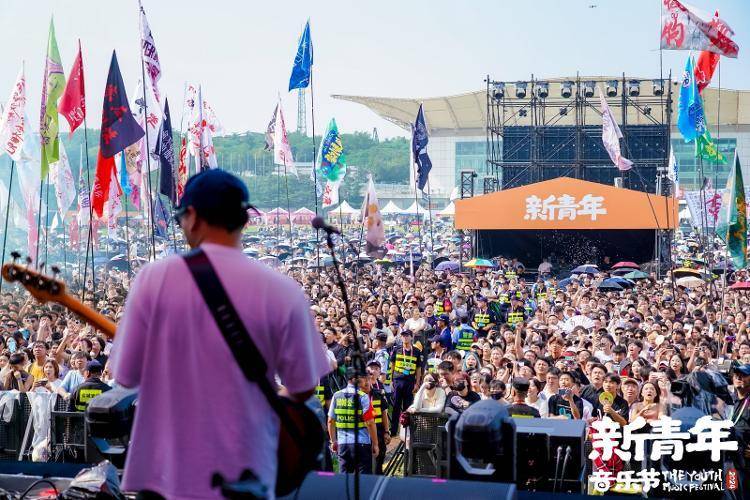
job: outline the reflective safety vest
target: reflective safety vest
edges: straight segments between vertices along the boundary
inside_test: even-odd
[[[334,395],[334,399],[332,403],[334,406],[334,413],[336,418],[335,423],[337,429],[355,429],[354,393],[340,391]],[[367,411],[367,408],[359,408],[357,412],[358,417],[356,427],[359,428],[364,428],[365,424],[362,418],[363,411]],[[366,394],[358,389],[357,394],[360,397]]]
[[[95,397],[105,392],[101,389],[92,388],[90,389],[80,389],[74,406],[77,411],[85,411],[90,401]]]
[[[501,303],[506,304],[510,302],[509,296],[509,292],[500,292],[498,297],[498,301]]]
[[[482,328],[490,323],[490,316],[488,311],[481,313],[477,312],[474,316],[474,323],[478,326],[476,327]]]
[[[427,361],[427,371],[430,373],[436,373],[438,365],[443,361],[439,358],[435,357],[430,357]]]
[[[474,335],[472,331],[466,330],[461,330],[458,337],[458,342],[456,347],[458,350],[467,351],[471,349],[471,346],[474,342]]]
[[[547,292],[540,292],[536,294],[537,302],[542,302],[546,300],[547,298]]]
[[[508,279],[516,278],[517,276],[516,272],[513,270],[506,270],[504,274],[505,278]]]
[[[508,314],[507,323],[512,326],[514,326],[519,323],[521,323],[524,319],[524,313],[522,312],[509,312]]]
[[[417,367],[417,357],[415,356],[406,354],[402,351],[397,353],[394,357],[394,374],[409,376],[415,376]]]
[[[531,305],[528,302],[524,304],[524,309],[526,312],[527,316],[531,316],[533,314],[534,310]]]
[[[382,400],[379,396],[372,392],[371,393],[371,401],[373,408],[374,421],[376,425],[382,425],[382,412],[383,410],[381,406]]]
[[[325,407],[325,405],[324,386],[318,384],[315,388],[315,395],[318,399],[323,407]]]

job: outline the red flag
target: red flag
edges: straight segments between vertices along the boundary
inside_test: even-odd
[[[79,250],[80,240],[80,231],[77,218],[72,217],[69,224],[69,230],[70,242],[71,248],[75,248],[77,252]]]
[[[92,190],[91,199],[92,207],[95,214],[100,218],[103,216],[104,204],[109,199],[110,186],[112,175],[116,168],[114,156],[107,158],[103,156],[100,149],[98,156],[95,177],[95,182]]]
[[[85,97],[85,90],[81,48],[79,39],[79,51],[73,65],[63,94],[59,102],[59,113],[65,117],[70,126],[70,134],[72,135],[76,128],[82,124],[84,120],[86,112]]]
[[[702,51],[695,66],[694,72],[695,80],[700,94],[709,85],[718,64],[721,56],[713,52],[706,51]]]
[[[178,173],[176,180],[176,199],[178,203],[184,192],[185,185],[188,177],[187,155],[186,139],[184,135],[181,142],[181,146],[179,154]]]

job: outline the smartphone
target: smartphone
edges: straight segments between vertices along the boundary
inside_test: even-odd
[[[558,391],[558,395],[565,397],[569,395],[570,393],[570,389],[562,388],[561,387]]]

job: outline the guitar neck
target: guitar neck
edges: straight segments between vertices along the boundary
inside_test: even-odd
[[[65,293],[56,300],[62,305],[77,314],[87,322],[97,329],[101,331],[110,339],[114,338],[117,325],[108,318],[79,301],[78,299],[68,293]]]

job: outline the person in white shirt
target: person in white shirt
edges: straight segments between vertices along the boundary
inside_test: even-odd
[[[537,409],[541,418],[547,418],[549,415],[549,411],[547,398],[543,393],[539,391],[541,384],[538,380],[532,377],[529,381],[529,389],[527,393],[527,397],[525,399],[525,403],[530,406]]]
[[[538,267],[538,272],[540,276],[542,276],[546,274],[550,274],[552,271],[552,266],[547,258],[546,257]]]
[[[411,310],[411,316],[405,322],[405,328],[411,331],[415,334],[425,329],[427,325],[425,319],[421,316],[420,311],[418,307],[414,306]]]

